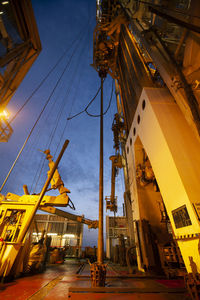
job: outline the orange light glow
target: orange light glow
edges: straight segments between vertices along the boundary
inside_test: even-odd
[[[8,119],[9,117],[9,113],[5,110],[4,110],[0,112],[0,116],[1,118]]]

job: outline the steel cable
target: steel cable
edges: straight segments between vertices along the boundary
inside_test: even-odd
[[[60,63],[67,53],[82,34],[82,32],[85,30],[81,30],[77,36],[73,41],[70,47],[68,47],[60,57],[55,64],[50,70],[47,74],[42,80],[39,84],[34,90],[21,107],[11,119],[9,123],[8,122],[9,126],[16,118],[23,109],[28,103],[34,95],[40,88],[44,83],[53,71],[55,70],[59,63]]]
[[[49,140],[47,143],[45,148],[47,149],[48,148],[49,150],[50,147],[56,132],[60,119],[65,107],[67,102],[66,99],[69,95],[72,84],[71,84],[74,80],[75,75],[76,75],[79,64],[80,59],[83,54],[83,51],[80,51],[80,54],[78,59],[77,62],[76,68],[71,77],[70,83],[66,93],[61,103],[60,109],[57,115],[56,122],[55,120],[55,125],[50,135]],[[33,180],[33,182],[36,181],[34,187],[33,192],[34,193],[35,193],[37,186],[43,170],[45,162],[45,156],[43,159],[43,156],[40,160],[40,163],[37,171]],[[32,182],[31,190],[32,190],[33,184]],[[74,55],[77,49],[76,47]],[[38,177],[37,180],[36,179],[36,177]],[[83,45],[84,47],[84,42]],[[40,168],[40,172],[39,170]],[[39,176],[38,174],[39,172]],[[86,37],[87,39],[87,36]]]
[[[78,47],[78,44],[75,50],[75,52],[74,50],[67,64],[61,74],[61,75],[58,80],[55,87],[54,88],[50,95],[49,99],[49,101],[55,91],[63,76],[69,66],[74,55],[75,54]],[[38,182],[37,180],[36,184]],[[32,189],[32,186],[31,187]]]
[[[111,105],[112,100],[113,92],[114,79],[113,78],[112,85],[111,94],[108,106],[106,110],[105,111],[104,113],[103,111],[103,115],[107,115],[106,114],[108,111]],[[87,109],[86,107],[85,112],[86,112],[88,116],[93,117],[99,117],[102,115],[97,115],[89,113],[87,110]]]
[[[21,154],[29,139],[33,132],[41,117],[51,98],[55,91],[63,76],[68,67],[71,60],[74,55],[75,52],[73,52],[69,60],[69,61],[65,67],[59,78],[56,83],[45,104],[42,109],[33,126],[25,141],[18,154],[7,175],[0,189],[0,193],[1,192],[7,181],[10,175],[18,160]],[[30,100],[30,96],[28,99]],[[25,106],[24,104],[23,108]]]

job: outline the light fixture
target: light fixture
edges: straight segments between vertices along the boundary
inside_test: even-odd
[[[48,236],[57,236],[57,233],[47,233]],[[40,235],[43,233],[39,232],[40,233],[33,232],[34,237],[35,236]]]
[[[9,1],[3,1],[2,4],[4,5],[9,4]]]
[[[76,236],[73,234],[64,234],[63,237],[64,239],[65,237],[68,238],[66,237],[73,238]]]
[[[57,236],[57,233],[47,233],[48,236]]]
[[[0,15],[4,14],[3,13],[3,11],[0,11]]]

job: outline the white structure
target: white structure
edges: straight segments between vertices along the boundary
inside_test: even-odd
[[[81,252],[83,232],[83,224],[69,219],[53,215],[47,214],[36,214],[35,219],[39,235],[34,231],[33,234],[33,241],[37,239],[44,229],[52,238],[51,245],[53,247],[62,247],[67,246],[67,256],[76,256],[81,257]]]
[[[118,217],[106,216],[106,257],[110,259],[113,258],[114,252],[114,247],[119,244],[118,238],[121,236],[119,235],[123,235],[126,240],[128,237],[128,231],[127,218],[125,217]]]

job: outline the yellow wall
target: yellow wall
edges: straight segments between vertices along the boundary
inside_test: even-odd
[[[134,178],[135,170],[135,162],[134,145],[138,136],[149,158],[159,186],[175,235],[178,238],[185,236],[187,240],[178,241],[183,258],[189,273],[191,270],[189,259],[191,253],[199,273],[200,271],[200,257],[198,249],[198,234],[200,234],[200,225],[196,214],[193,207],[193,203],[199,203],[200,187],[199,181],[200,177],[200,144],[178,107],[167,90],[163,88],[158,89],[154,88],[144,88],[142,93],[126,145],[126,151],[129,146],[129,153],[127,153],[129,175],[131,178],[131,195],[133,200],[133,219],[141,219],[141,214],[138,202],[138,196],[136,182]],[[192,224],[188,226],[176,229],[171,211],[183,205],[186,205]],[[143,110],[142,105],[145,99],[145,107]],[[140,117],[140,121],[138,125],[138,114]],[[130,145],[130,138],[132,138],[132,145]],[[191,234],[196,236],[190,239]],[[134,134],[134,127],[136,133]]]

